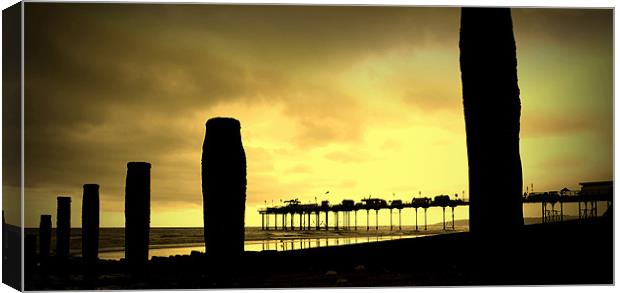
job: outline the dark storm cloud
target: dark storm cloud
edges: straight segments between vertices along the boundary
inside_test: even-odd
[[[516,8],[512,10],[513,20],[513,24],[518,45],[536,46],[542,44],[576,44],[589,50],[596,49],[610,49],[613,44],[613,9],[536,9]],[[605,44],[601,47],[592,47],[591,44]]]
[[[331,143],[355,143],[362,139],[369,122],[365,118],[369,106],[347,92],[331,77],[334,73],[352,68],[355,63],[391,52],[441,48],[454,49],[458,44],[459,9],[441,8],[197,5],[83,4],[27,3],[25,31],[26,185],[32,192],[26,195],[32,198],[44,198],[51,205],[57,193],[63,190],[79,191],[82,183],[100,182],[106,199],[121,209],[126,162],[143,160],[153,162],[153,204],[181,203],[201,204],[199,156],[192,157],[200,148],[205,117],[192,121],[191,116],[227,103],[240,102],[252,106],[260,104],[281,104],[283,113],[296,126],[295,151],[322,147]],[[515,11],[515,31],[525,37],[531,34],[541,39],[584,38],[583,42],[601,37],[581,29],[584,23],[596,28],[607,25],[595,19],[598,14],[573,16],[584,21],[576,24],[563,20],[563,14],[544,12]],[[264,184],[256,187],[257,192],[266,194],[273,191],[266,187],[279,185],[278,176],[260,174],[274,169],[269,151],[250,146],[246,152],[256,170],[256,179]],[[454,107],[454,102],[445,95],[433,100],[423,99],[434,94],[421,89],[410,89],[404,99],[426,112]],[[283,186],[289,190],[325,187],[325,182],[300,181]],[[337,161],[355,160],[345,154],[331,153],[331,159]],[[290,170],[299,173],[309,170],[300,165]],[[262,203],[261,199],[248,197],[248,202]],[[356,182],[344,182],[341,186],[353,186]],[[396,86],[407,87],[399,80]]]
[[[188,140],[175,118],[189,111],[239,99],[284,99],[288,114],[300,124],[299,144],[304,146],[360,137],[362,125],[353,123],[357,115],[355,104],[343,105],[347,98],[335,93],[335,97],[324,97],[318,90],[313,100],[293,99],[289,101],[285,98],[297,92],[307,92],[305,81],[311,71],[319,77],[328,73],[330,66],[343,66],[366,55],[401,46],[423,46],[445,41],[435,36],[443,29],[456,24],[457,11],[453,9],[412,9],[356,7],[224,6],[200,5],[136,5],[27,3],[26,8],[26,107],[28,180],[27,185],[34,186],[54,182],[70,182],[92,169],[103,175],[119,168],[135,152],[132,147],[149,146],[141,148],[139,157],[155,157],[187,145]],[[354,129],[346,129],[345,125],[359,125]],[[329,106],[328,100],[334,101],[336,107]],[[332,120],[320,119],[327,114]],[[337,110],[347,106],[348,111]]]

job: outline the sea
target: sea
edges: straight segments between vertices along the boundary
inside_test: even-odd
[[[245,227],[244,251],[283,251],[373,242],[385,241],[399,239],[421,237],[440,234],[467,231],[468,227],[466,221],[456,221],[454,230],[450,224],[447,230],[443,230],[443,224],[428,225],[427,230],[421,224],[416,232],[415,226],[393,226],[391,230],[389,226],[370,227],[368,231],[365,226],[358,226],[356,231],[353,226],[348,230],[334,230],[331,226],[329,230],[281,230],[281,226],[278,230],[263,230],[259,227]],[[194,251],[205,252],[204,231],[202,227],[161,228],[157,227],[151,227],[149,235],[149,257],[165,257],[179,255],[187,255]],[[100,228],[99,243],[99,259],[118,260],[124,257],[124,246],[125,232],[124,228]],[[70,254],[74,256],[81,256],[82,233],[81,228],[71,228]],[[38,234],[38,228],[25,228],[25,234]],[[52,255],[55,245],[55,228],[52,232]]]
[[[259,227],[245,227],[245,238],[244,247],[245,251],[285,251],[321,247],[345,245],[429,236],[447,233],[462,232],[470,230],[467,218],[454,221],[454,229],[451,221],[447,221],[445,230],[442,222],[429,224],[425,230],[423,224],[417,227],[408,225],[400,227],[396,226],[370,226],[368,230],[365,225],[351,228],[347,230],[330,228],[330,230],[287,230],[277,229],[264,230]],[[149,235],[149,257],[165,257],[179,255],[189,255],[192,251],[205,252],[204,231],[203,227],[151,227]],[[124,228],[108,228],[102,227],[100,231],[99,242],[99,259],[118,260],[124,258],[124,246],[125,232]],[[524,218],[525,224],[532,224],[541,223],[541,204],[526,203],[524,207]],[[82,228],[71,228],[70,254],[74,256],[81,256]],[[564,220],[576,219],[579,210],[576,203],[568,203],[563,206]],[[597,215],[601,216],[609,206],[604,202],[600,202]],[[25,228],[25,234],[38,234],[38,228]],[[55,245],[55,228],[52,232],[52,255]],[[558,212],[559,203],[552,208]]]

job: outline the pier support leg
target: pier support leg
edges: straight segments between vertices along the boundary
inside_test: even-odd
[[[339,215],[337,211],[333,212],[335,213],[335,230],[339,230]]]
[[[375,209],[376,215],[376,230],[378,230],[378,210],[379,212],[378,208],[376,211]]]
[[[581,219],[581,203],[582,202],[578,201],[578,219]]]
[[[354,229],[357,230],[357,210],[355,210],[354,213],[354,221],[355,221],[354,225]],[[608,204],[609,206],[609,203]]]
[[[419,231],[418,228],[418,208],[415,208],[415,230],[416,232]]]
[[[560,221],[563,221],[563,203],[564,202],[560,201]]]
[[[309,213],[311,212],[307,213],[307,230],[311,230],[311,213]]]
[[[455,208],[453,207],[451,208],[452,212],[452,230],[455,230],[455,225],[454,214],[454,210]]]
[[[399,211],[399,230],[402,230],[402,209],[397,210]]]
[[[390,230],[393,230],[392,217],[392,209],[389,209],[390,217]]]
[[[594,201],[594,216],[597,217],[598,215],[598,209],[597,211],[598,202],[596,201]]]
[[[424,229],[426,232],[427,228],[427,208],[424,208]]]
[[[294,213],[291,213],[291,217],[290,222],[291,231],[294,231]]]
[[[325,222],[325,230],[328,231],[329,229],[328,222],[329,224],[329,211],[326,211],[325,214],[326,221]]]
[[[366,212],[367,216],[366,226],[367,230],[366,228],[367,232],[369,229],[369,211],[367,208]]]
[[[316,230],[319,231],[320,229],[320,212],[317,211],[315,214],[316,216]]]
[[[265,214],[262,214],[261,212],[261,230],[265,230]]]
[[[442,207],[442,215],[443,229],[445,232],[446,228],[445,215],[445,207]]]
[[[284,213],[282,216],[282,228],[283,230],[287,230],[286,223],[286,215],[288,214]]]

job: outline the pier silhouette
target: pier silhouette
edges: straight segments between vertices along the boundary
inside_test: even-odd
[[[321,205],[313,204],[302,204],[296,199],[284,201],[285,205],[279,206],[273,206],[260,209],[258,211],[261,216],[261,230],[267,230],[271,229],[269,216],[274,216],[274,224],[273,229],[278,231],[278,215],[281,219],[282,223],[279,230],[330,230],[329,221],[329,214],[333,213],[335,217],[335,222],[331,229],[336,231],[339,230],[358,230],[357,212],[361,210],[366,211],[366,231],[370,230],[369,215],[371,210],[375,210],[375,222],[374,229],[379,230],[379,219],[378,215],[380,210],[389,210],[390,218],[390,230],[393,230],[394,226],[392,222],[392,212],[394,209],[398,211],[398,229],[402,230],[402,210],[408,208],[412,208],[416,210],[416,231],[418,230],[417,217],[417,208],[423,208],[425,213],[424,222],[424,230],[427,230],[426,212],[428,208],[435,207],[442,207],[444,215],[443,229],[447,230],[445,219],[445,208],[449,206],[452,210],[452,229],[454,229],[454,208],[461,206],[468,206],[469,202],[462,199],[451,199],[446,195],[438,195],[434,199],[428,198],[415,198],[410,202],[404,202],[401,200],[393,200],[388,204],[387,200],[376,198],[368,198],[356,203],[352,200],[344,200],[338,204],[330,205],[328,201],[322,201]],[[323,213],[326,220],[324,226],[319,226],[319,218]],[[293,220],[295,216],[299,216],[300,227],[295,227]],[[310,218],[314,213],[316,226],[312,227]],[[351,212],[354,212],[354,225],[351,225],[350,216]],[[341,213],[345,224],[341,226],[339,221]],[[287,218],[290,219],[290,226],[287,226]]]

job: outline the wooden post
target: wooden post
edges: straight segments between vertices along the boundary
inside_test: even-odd
[[[246,158],[241,137],[239,121],[231,118],[212,118],[207,121],[202,156],[202,186],[206,253],[218,257],[231,257],[240,256],[244,250],[244,221],[246,194]]]
[[[70,245],[70,231],[71,223],[70,225],[71,213],[71,198],[64,196],[58,196],[57,199],[57,209],[56,250],[56,256],[60,261],[67,259],[69,255]]]
[[[150,207],[150,176],[151,164],[146,162],[129,162],[127,165],[127,170],[125,190],[125,258],[132,271],[141,271],[147,264],[149,253]]]
[[[89,265],[95,264],[98,258],[99,226],[100,216],[99,207],[99,185],[95,184],[85,184],[83,187],[82,216],[82,254],[84,262]]]
[[[48,258],[50,254],[51,238],[52,223],[51,222],[51,215],[40,215],[39,238],[39,254],[42,261],[44,261]]]
[[[470,196],[470,231],[475,234],[493,236],[499,231],[509,233],[523,226],[522,187],[522,170],[519,147],[520,117],[521,105],[518,86],[516,49],[510,8],[487,8],[467,7],[461,9],[460,47],[460,61],[468,159]],[[500,195],[497,190],[502,190]]]

